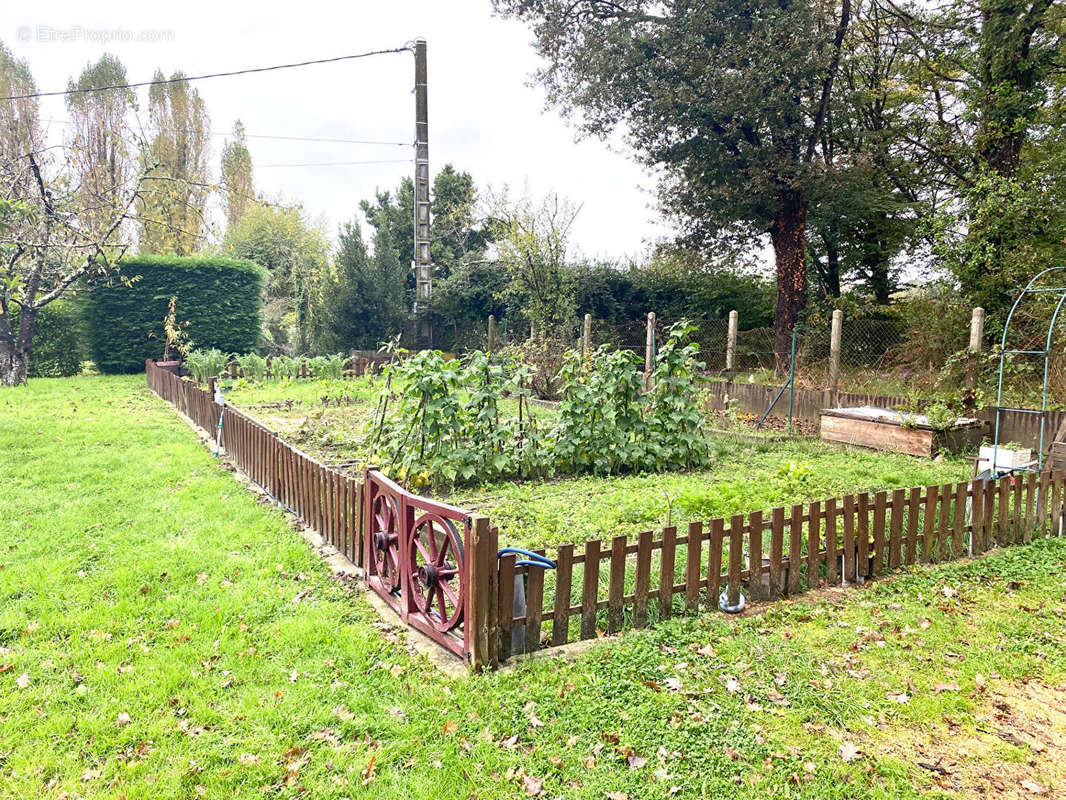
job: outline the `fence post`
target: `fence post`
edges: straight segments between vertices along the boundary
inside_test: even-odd
[[[725,369],[731,376],[734,369],[735,359],[735,353],[738,329],[738,312],[735,310],[730,310],[728,317],[728,325],[725,360]]]
[[[487,349],[490,353],[496,350],[497,330],[495,315],[490,314],[488,318],[488,338]]]
[[[536,338],[536,324],[533,320],[530,323],[530,330],[529,341],[534,342]]]
[[[985,310],[980,306],[973,308],[971,320],[969,345],[968,349],[967,370],[965,381],[965,389],[972,392],[976,385],[978,357],[982,347]]]
[[[655,337],[655,324],[656,316],[654,311],[647,314],[646,333],[645,374],[645,384],[649,390],[653,384]]]
[[[490,526],[488,517],[477,515],[471,518],[467,568],[468,602],[466,624],[468,631],[469,661],[472,669],[495,668],[498,663],[498,533]]]
[[[830,354],[827,387],[824,392],[823,405],[830,408],[836,406],[840,374],[840,359],[842,324],[842,312],[839,308],[833,311],[831,325]]]
[[[582,348],[582,356],[587,359],[589,357],[591,350],[591,346],[590,342],[591,334],[592,318],[590,313],[586,313],[584,316],[583,325]]]

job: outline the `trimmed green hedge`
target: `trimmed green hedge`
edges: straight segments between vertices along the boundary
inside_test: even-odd
[[[162,358],[165,339],[164,322],[170,297],[176,296],[177,321],[190,323],[186,330],[194,346],[204,349],[217,348],[225,352],[250,352],[257,349],[260,337],[263,287],[268,275],[264,269],[250,261],[225,258],[158,256],[138,256],[121,261],[121,276],[133,283],[128,286],[117,280],[111,284],[94,287],[88,292],[86,311],[93,359],[100,370],[106,374],[143,371],[145,358]]]
[[[58,299],[44,306],[37,312],[33,341],[33,349],[29,364],[28,378],[76,376],[81,370],[82,362],[87,358],[84,320],[81,307],[75,299]],[[19,317],[18,307],[13,305],[11,323],[13,330],[18,331]]]

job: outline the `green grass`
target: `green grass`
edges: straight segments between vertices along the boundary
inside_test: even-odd
[[[802,439],[785,442],[749,442],[727,437],[712,438],[712,467],[701,471],[598,478],[594,477],[498,484],[455,493],[449,500],[462,507],[486,514],[500,529],[501,541],[541,545],[572,542],[660,527],[669,521],[676,525],[826,498],[864,490],[878,490],[962,481],[972,474],[972,464],[960,458],[937,462]]]
[[[681,618],[601,644],[573,662],[544,657],[497,674],[448,678],[406,650],[403,633],[382,622],[357,590],[336,582],[281,514],[243,490],[176,416],[134,376],[39,381],[0,394],[0,798],[522,797],[524,775],[543,782],[543,797],[638,798],[690,798],[911,798],[936,789],[905,744],[913,732],[958,724],[956,736],[974,735],[988,693],[1025,677],[1060,683],[1066,676],[1066,617],[1062,589],[1066,540],[1043,541],[971,562],[918,570],[888,583],[771,606],[763,616]],[[1048,758],[1001,740],[985,759],[1034,763],[1027,774],[1050,784]],[[860,748],[851,761],[839,757],[842,741]],[[942,681],[957,681],[960,691],[932,691]]]

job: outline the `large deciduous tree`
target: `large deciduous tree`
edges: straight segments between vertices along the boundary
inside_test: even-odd
[[[605,137],[622,125],[634,149],[647,164],[663,169],[662,197],[665,207],[678,213],[690,238],[706,243],[726,233],[748,237],[768,234],[774,248],[778,287],[775,346],[780,358],[787,356],[792,329],[807,304],[806,224],[811,202],[822,176],[820,143],[851,15],[851,0],[820,2],[809,0],[665,0],[493,0],[497,11],[532,24],[538,51],[548,62],[537,74],[551,101],[566,109],[585,132]]]
[[[184,256],[199,252],[205,235],[205,206],[210,190],[208,171],[210,123],[205,104],[198,91],[185,81],[183,73],[175,72],[168,81],[158,69],[149,90],[149,140],[144,161],[157,165],[151,173],[142,205],[139,248],[144,253],[171,253]]]
[[[88,64],[76,80],[69,80],[66,102],[71,124],[68,140],[68,160],[80,210],[81,224],[94,235],[111,226],[114,212],[113,203],[120,202],[127,189],[127,184],[136,177],[138,169],[136,154],[131,151],[130,113],[136,110],[136,97],[132,89],[110,89],[106,91],[85,91],[96,88],[127,84],[126,70],[118,58],[105,53],[97,62]],[[120,229],[115,231],[116,242],[125,232]]]
[[[123,251],[118,235],[139,196],[145,171],[116,183],[101,182],[95,205],[86,208],[81,185],[75,182],[57,166],[54,151],[44,148],[36,99],[24,98],[0,102],[0,385],[19,385],[27,380],[39,311],[65,295],[81,279],[117,277],[116,261]],[[35,86],[26,62],[15,59],[0,42],[0,96],[33,94]]]
[[[233,140],[225,143],[221,156],[221,187],[227,223],[227,227],[235,224],[254,200],[254,187],[251,155],[247,147],[245,130],[241,120],[236,120],[233,130]]]

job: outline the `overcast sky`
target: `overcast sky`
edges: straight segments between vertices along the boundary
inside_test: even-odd
[[[649,241],[670,231],[654,208],[654,180],[618,147],[591,140],[575,141],[575,133],[554,110],[545,110],[542,90],[527,85],[538,62],[525,27],[493,17],[489,0],[393,0],[389,2],[320,2],[237,4],[190,1],[178,4],[127,2],[88,4],[83,2],[5,3],[0,12],[0,38],[19,57],[28,61],[40,91],[57,90],[105,51],[116,54],[126,66],[130,81],[149,80],[156,69],[197,74],[321,58],[399,46],[423,36],[428,43],[431,169],[435,172],[447,161],[472,174],[477,184],[528,190],[536,196],[555,190],[581,206],[573,241],[585,255],[617,258],[640,253]],[[210,111],[213,132],[227,133],[239,118],[250,134],[411,142],[413,138],[413,56],[406,53],[265,74],[206,80],[197,83]],[[272,165],[411,158],[411,147],[277,141],[250,138],[257,190],[303,204],[310,216],[325,220],[329,234],[378,188],[393,188],[412,167],[407,163],[310,167],[267,166]],[[43,119],[62,120],[67,116],[62,97],[42,100]],[[216,169],[224,137],[213,137],[212,165]],[[52,138],[62,134],[62,124],[52,123]]]

